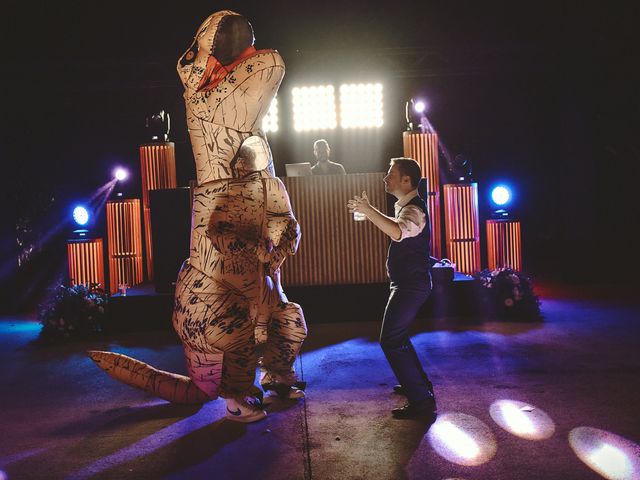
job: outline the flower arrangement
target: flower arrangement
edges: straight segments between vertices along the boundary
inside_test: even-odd
[[[105,322],[108,297],[100,286],[94,283],[87,285],[59,285],[56,289],[52,300],[48,304],[40,306],[38,317],[43,326],[40,338],[53,339],[75,337],[85,337],[101,333]]]
[[[491,312],[499,316],[516,317],[527,319],[540,319],[540,299],[534,294],[532,280],[527,276],[510,268],[500,268],[493,270],[486,269],[474,275],[489,302],[489,308]]]

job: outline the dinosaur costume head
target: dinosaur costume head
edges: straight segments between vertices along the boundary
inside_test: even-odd
[[[177,67],[179,76],[185,89],[198,90],[207,67],[210,62],[217,62],[223,66],[227,66],[234,62],[245,49],[253,46],[254,39],[253,30],[249,22],[243,17],[231,11],[225,10],[210,15],[199,28],[189,49],[179,58]]]
[[[226,10],[210,15],[199,28],[189,48],[178,60],[177,71],[185,89],[184,95],[187,108],[187,119],[193,147],[199,186],[218,179],[241,178],[253,172],[260,171],[273,175],[273,165],[271,153],[261,128],[261,122],[276,94],[284,73],[284,63],[278,52],[271,50],[257,50],[253,47],[254,37],[251,25],[246,18],[234,12]]]

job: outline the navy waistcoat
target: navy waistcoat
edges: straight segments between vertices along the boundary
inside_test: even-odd
[[[400,284],[405,284],[430,282],[430,249],[431,237],[429,216],[426,203],[418,194],[402,209],[409,205],[414,205],[423,210],[426,216],[426,224],[421,232],[415,237],[406,238],[399,242],[392,240],[388,250],[387,263],[387,270],[389,278],[393,283]]]

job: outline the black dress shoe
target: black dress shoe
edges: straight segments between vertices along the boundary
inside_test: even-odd
[[[437,414],[435,401],[431,400],[425,400],[427,401],[412,404],[408,403],[401,407],[396,408],[392,410],[393,417],[397,419],[409,419],[420,418],[427,419],[434,421]]]
[[[393,387],[393,393],[401,395],[406,396],[406,392],[403,386],[399,384]]]
[[[398,384],[393,386],[393,392],[400,395],[407,396],[407,394],[405,388],[400,384]],[[433,387],[429,382],[428,387],[429,391],[429,395],[433,397],[434,396],[433,391]]]

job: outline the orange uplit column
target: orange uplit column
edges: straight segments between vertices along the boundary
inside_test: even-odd
[[[67,244],[68,262],[68,271],[70,280],[73,285],[80,285],[99,284],[101,288],[105,288],[104,255],[102,238],[97,238],[93,239],[75,239],[69,240]]]
[[[488,268],[491,270],[509,267],[516,271],[521,271],[522,267],[521,238],[521,226],[519,221],[495,219],[486,221],[487,237]]]
[[[153,248],[149,194],[151,190],[176,188],[177,187],[175,157],[175,144],[172,142],[156,142],[152,143],[140,145],[141,178],[142,182],[142,197],[145,234],[146,259],[147,275],[149,280],[153,280]]]
[[[405,131],[403,134],[403,142],[404,156],[415,160],[419,163],[423,176],[427,178],[427,201],[429,212],[431,227],[432,244],[431,255],[439,259],[442,258],[441,231],[440,196],[440,183],[438,153],[438,137],[436,133],[423,133],[409,132]]]
[[[445,229],[447,256],[456,266],[457,271],[468,274],[472,274],[480,270],[480,247],[479,224],[478,197],[477,182],[468,184],[444,184],[444,197]]]
[[[110,287],[110,294],[116,293],[122,284],[130,287],[143,282],[142,233],[141,228],[140,199],[125,199],[127,200],[110,201],[106,203],[108,239],[108,256]]]

